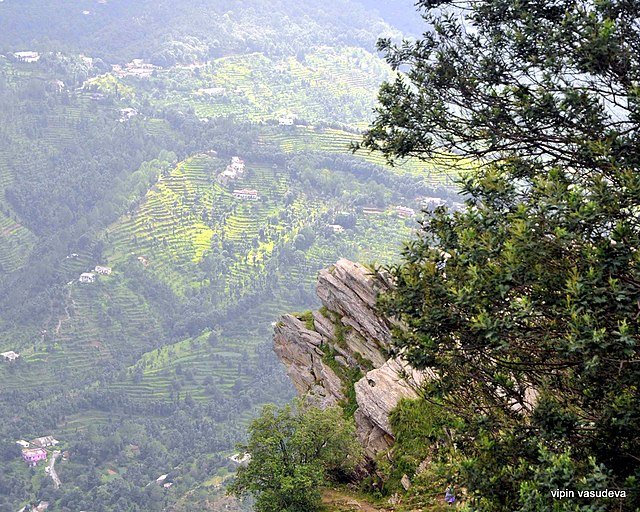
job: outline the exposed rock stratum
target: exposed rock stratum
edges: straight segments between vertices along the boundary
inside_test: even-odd
[[[377,295],[391,285],[387,280],[374,276],[364,266],[341,258],[334,266],[319,272],[317,294],[324,306],[319,310],[299,318],[292,315],[284,315],[276,325],[274,339],[275,352],[283,362],[299,394],[309,397],[321,407],[339,405],[357,407],[354,414],[358,435],[366,454],[371,458],[390,447],[394,440],[389,420],[389,414],[402,398],[416,398],[418,388],[425,377],[424,373],[416,371],[400,358],[391,358],[387,355],[391,340],[390,322],[375,310]]]

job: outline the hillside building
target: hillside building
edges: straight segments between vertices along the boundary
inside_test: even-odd
[[[378,208],[370,207],[363,207],[362,209],[362,213],[369,215],[377,215],[382,214],[385,212],[384,211]]]
[[[332,229],[334,234],[340,234],[345,232],[345,228],[342,226],[338,224],[331,224],[327,226]]]
[[[236,156],[231,158],[231,163],[227,166],[225,170],[218,175],[217,180],[220,184],[225,185],[243,176],[245,172],[245,162],[240,158]]]
[[[443,205],[447,203],[443,199],[436,197],[421,197],[420,202],[421,206],[425,209],[431,210]]]
[[[14,58],[20,62],[29,63],[34,63],[40,60],[40,53],[33,51],[22,51],[13,53]]]
[[[121,119],[120,117],[120,122],[123,122],[129,120],[134,117],[138,115],[138,111],[136,109],[132,108],[128,107],[130,108],[126,108],[120,109]]]
[[[31,443],[32,445],[41,448],[45,448],[59,445],[59,441],[52,436],[46,436],[42,437],[32,440]]]
[[[91,273],[82,273],[79,279],[80,283],[94,283],[95,281],[95,274]]]
[[[94,270],[97,274],[104,275],[111,275],[112,273],[112,268],[107,266],[102,266],[99,265],[95,266]]]
[[[30,443],[24,440],[19,440],[15,443],[23,448],[28,448],[30,447]]]
[[[4,361],[9,362],[13,362],[19,358],[20,354],[13,351],[9,351],[1,353],[0,352],[0,357],[2,357]]]
[[[248,453],[240,454],[242,453],[237,453],[227,458],[231,461],[237,464],[242,465],[247,464],[251,459],[251,455]]]
[[[48,82],[48,86],[53,92],[57,93],[61,93],[65,90],[65,85],[63,81],[59,80],[51,80]]]
[[[233,196],[239,199],[254,200],[258,200],[259,196],[257,191],[253,189],[237,189],[233,191]]]
[[[398,206],[397,205],[396,210],[397,215],[403,218],[410,218],[415,216],[415,212],[416,211],[411,208],[403,206]]]
[[[123,67],[119,65],[112,65],[112,71],[116,76],[121,77],[132,76],[140,78],[149,78],[158,67],[146,62],[142,59],[134,59]]]
[[[42,448],[37,448],[33,449],[23,449],[22,454],[23,460],[27,463],[32,466],[36,466],[38,462],[43,461],[41,460],[46,460],[47,456],[47,452]]]
[[[230,167],[235,170],[237,170],[243,172],[245,168],[245,165],[244,160],[237,156],[233,156],[235,157],[232,157]]]
[[[294,120],[292,116],[283,116],[278,119],[279,126],[293,126],[294,124]]]
[[[210,88],[201,88],[197,90],[197,94],[201,95],[214,96],[220,96],[225,94],[226,90],[225,88],[221,87],[212,87]]]

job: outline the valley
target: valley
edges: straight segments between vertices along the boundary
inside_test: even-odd
[[[0,326],[0,352],[13,351],[20,356],[14,362],[0,362],[1,440],[0,511],[46,500],[54,510],[188,510],[221,494],[235,463],[229,459],[261,404],[290,400],[294,391],[272,351],[272,325],[281,314],[317,307],[314,291],[317,272],[342,257],[379,264],[392,263],[417,226],[414,213],[434,197],[453,206],[452,177],[443,166],[410,160],[391,167],[378,155],[349,151],[370,119],[379,84],[393,75],[381,58],[351,43],[322,43],[304,52],[224,50],[226,54],[167,64],[129,52],[122,59],[69,49],[56,53],[37,45],[39,60],[20,63],[9,49],[0,58],[0,189],[0,286],[3,292]],[[54,434],[66,455],[54,464],[61,486],[45,473],[45,465],[25,466],[14,440]],[[224,183],[219,177],[236,157],[245,163],[242,175]],[[164,473],[170,486],[153,484]],[[96,273],[97,266],[111,269],[108,274]]]

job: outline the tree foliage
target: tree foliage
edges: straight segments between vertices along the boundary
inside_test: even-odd
[[[488,0],[468,2],[421,1],[428,29],[419,41],[395,45],[383,40],[379,47],[399,72],[396,82],[382,86],[377,118],[363,141],[363,147],[384,152],[390,159],[412,155],[424,158],[458,155],[475,160],[477,166],[460,180],[467,210],[451,215],[441,208],[424,220],[418,237],[406,246],[403,263],[389,268],[398,287],[381,302],[386,313],[401,320],[407,329],[396,331],[396,346],[416,367],[435,369],[439,378],[428,384],[427,399],[451,408],[463,422],[456,430],[460,478],[482,510],[532,510],[532,504],[551,510],[550,495],[539,491],[554,466],[572,467],[569,485],[593,480],[605,487],[628,490],[622,508],[633,511],[640,502],[635,490],[640,473],[640,369],[638,353],[640,301],[639,243],[640,179],[638,140],[639,27],[640,3],[633,1],[538,1]],[[534,499],[527,489],[539,492]]]
[[[250,438],[247,444],[240,446],[241,452],[248,454],[252,457],[246,466],[240,468],[230,491],[237,496],[254,495],[256,499],[255,509],[259,512],[312,512],[320,508],[319,487],[327,478],[345,476],[352,472],[360,459],[361,450],[356,440],[353,423],[345,419],[341,409],[336,407],[322,410],[306,405],[300,401],[280,409],[270,406],[265,407],[260,417],[253,421],[249,430]]]

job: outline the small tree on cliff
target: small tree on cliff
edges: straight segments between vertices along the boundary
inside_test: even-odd
[[[328,479],[347,475],[354,470],[361,458],[361,448],[357,441],[353,422],[344,418],[343,411],[337,407],[321,410],[297,401],[292,405],[288,405],[281,409],[271,406],[265,406],[260,417],[253,421],[249,429],[249,440],[247,444],[239,447],[242,452],[252,456],[247,465],[239,469],[235,481],[229,491],[239,497],[251,494],[256,498],[255,511],[260,512],[312,512],[321,509],[320,488]]]
[[[416,367],[433,367],[440,376],[427,389],[427,399],[448,406],[463,422],[456,434],[462,481],[482,510],[559,510],[546,490],[594,482],[627,490],[627,499],[619,503],[627,511],[640,506],[640,350],[640,137],[640,2],[633,0],[480,0],[468,2],[420,0],[428,30],[419,41],[395,45],[383,40],[379,46],[399,73],[397,80],[381,87],[377,117],[361,146],[382,152],[390,159],[408,156],[423,158],[459,156],[475,161],[475,168],[460,180],[467,210],[450,216],[442,208],[425,220],[419,237],[406,246],[402,263],[390,268],[398,287],[381,302],[386,313],[402,320],[407,329],[396,331],[396,345]]]

